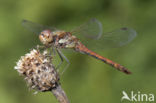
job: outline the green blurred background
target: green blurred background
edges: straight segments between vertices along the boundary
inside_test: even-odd
[[[139,91],[142,93],[147,94],[151,93],[156,94],[156,49],[155,45],[156,33],[156,1],[154,0],[0,0],[0,103],[57,103],[56,99],[50,92],[42,93],[39,92],[37,95],[33,95],[33,91],[28,89],[25,82],[22,77],[21,78],[15,69],[14,71],[14,67],[19,58],[26,53],[33,47],[40,43],[37,36],[27,30],[21,26],[21,20],[26,19],[43,24],[48,25],[56,26],[58,28],[63,28],[69,30],[91,18],[94,17],[98,19],[102,22],[104,30],[110,30],[124,26],[132,27],[136,30],[138,34],[135,40],[129,44],[125,46],[119,48],[111,49],[103,51],[97,51],[102,55],[115,61],[122,64],[131,70],[134,73],[131,75],[126,75],[122,73],[117,71],[113,68],[93,58],[86,55],[75,53],[71,53],[66,55],[71,62],[70,66],[61,77],[61,81],[62,87],[65,91],[71,103],[119,103],[121,102],[122,92],[124,89],[129,95],[132,90],[136,93]],[[130,103],[125,100],[122,103]]]

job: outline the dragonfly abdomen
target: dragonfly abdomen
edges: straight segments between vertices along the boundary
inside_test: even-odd
[[[82,43],[80,43],[76,46],[75,50],[82,53],[89,55],[95,58],[104,62],[105,63],[110,65],[118,70],[127,74],[131,74],[131,73],[128,69],[123,66],[108,59],[102,56],[101,56],[94,52],[85,47]]]

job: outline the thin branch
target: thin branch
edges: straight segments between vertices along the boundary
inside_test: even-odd
[[[60,103],[70,103],[64,91],[59,84],[56,88],[52,89],[52,92],[57,99]]]

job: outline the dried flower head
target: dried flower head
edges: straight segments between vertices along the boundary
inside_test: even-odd
[[[35,89],[41,91],[50,91],[54,88],[56,88],[59,84],[59,78],[58,74],[55,69],[51,62],[51,57],[50,59],[47,55],[47,52],[40,53],[40,51],[34,49],[29,52],[31,53],[25,54],[27,55],[21,57],[21,59],[17,62],[17,66],[15,66],[15,68],[19,73],[20,74],[26,77],[25,78],[25,79],[30,87],[33,89]]]

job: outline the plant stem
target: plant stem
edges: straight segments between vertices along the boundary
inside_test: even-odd
[[[59,102],[60,103],[70,103],[64,91],[59,84],[57,87],[52,89],[52,92]]]

